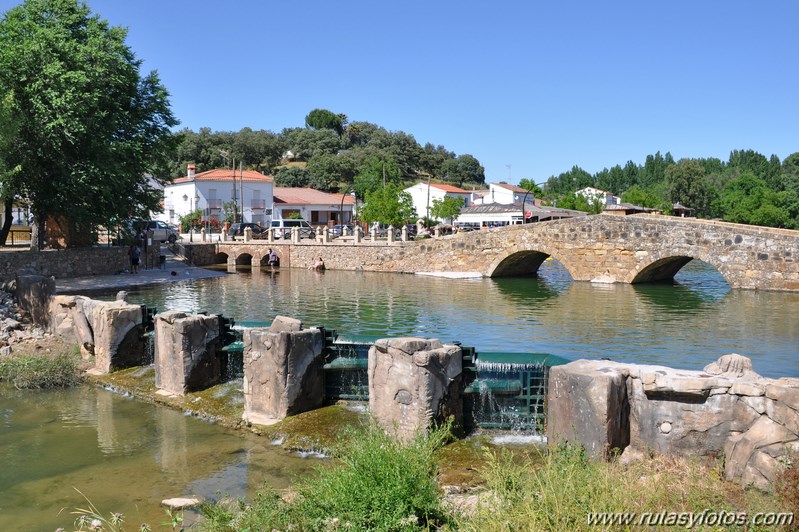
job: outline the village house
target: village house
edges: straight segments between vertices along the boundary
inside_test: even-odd
[[[348,194],[335,194],[323,192],[310,188],[275,187],[274,192],[273,219],[286,219],[298,216],[306,220],[312,225],[322,225],[347,224],[352,223],[356,198]]]
[[[223,221],[225,217],[224,207],[227,202],[238,214],[237,219],[246,222],[268,225],[272,217],[273,191],[273,178],[252,170],[215,169],[199,173],[195,172],[195,165],[189,164],[187,168],[187,175],[174,180],[171,184],[165,186],[163,204],[165,212],[153,217],[169,223],[178,224],[180,217],[199,210],[204,218]]]
[[[472,193],[468,191],[452,185],[440,184],[418,183],[403,190],[411,195],[417,216],[431,218],[430,211],[433,205],[434,200],[441,200],[445,197],[463,198],[464,202],[464,207],[471,207]]]

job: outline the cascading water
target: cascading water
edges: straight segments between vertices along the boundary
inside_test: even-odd
[[[465,358],[467,374],[467,384],[464,391],[468,404],[466,409],[474,428],[511,430],[516,431],[539,432],[544,424],[548,371],[550,366],[561,363],[563,359],[535,353],[476,353],[471,359]]]
[[[153,331],[149,331],[144,333],[144,346],[143,361],[143,365],[154,365],[155,343],[155,335]]]
[[[325,358],[325,397],[327,401],[347,400],[368,401],[368,353],[371,343],[358,343],[326,341],[335,337],[335,331],[325,331],[333,334],[326,337]]]

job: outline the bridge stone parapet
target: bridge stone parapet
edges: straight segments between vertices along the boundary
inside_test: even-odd
[[[491,277],[534,274],[546,258],[551,257],[561,262],[575,280],[611,283],[637,283],[669,281],[689,260],[698,259],[716,268],[732,288],[799,291],[799,231],[770,228],[701,220],[648,215],[626,216],[597,215],[570,219],[504,227],[489,231],[477,231],[418,241],[402,242],[337,239],[329,243],[313,240],[281,244],[258,241],[243,243],[222,242],[215,244],[216,257],[227,256],[229,266],[249,261],[254,266],[265,265],[268,247],[273,247],[281,258],[281,266],[306,267],[322,256],[329,269],[401,272],[474,272]]]

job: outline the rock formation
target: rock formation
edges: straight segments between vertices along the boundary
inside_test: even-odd
[[[702,371],[688,371],[659,366],[639,365],[596,360],[580,360],[550,369],[549,386],[548,435],[551,442],[569,442],[582,444],[593,457],[609,457],[614,449],[624,451],[623,458],[650,452],[671,453],[688,456],[725,456],[725,475],[727,479],[768,489],[780,470],[779,457],[799,449],[799,379],[785,378],[775,380],[762,377],[753,371],[751,361],[742,355],[731,354],[723,356]]]

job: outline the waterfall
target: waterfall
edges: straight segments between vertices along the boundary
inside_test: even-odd
[[[142,365],[154,365],[155,341],[155,336],[154,331],[148,331],[143,334],[144,346]]]
[[[498,354],[494,357],[487,355],[483,361],[478,356],[474,363],[474,380],[465,388],[465,393],[472,396],[472,414],[475,424],[481,428],[533,432],[538,431],[543,422],[548,366],[539,356],[532,354],[527,358],[522,354],[513,354],[513,361],[509,361],[509,354]],[[533,359],[528,361],[523,358]]]

